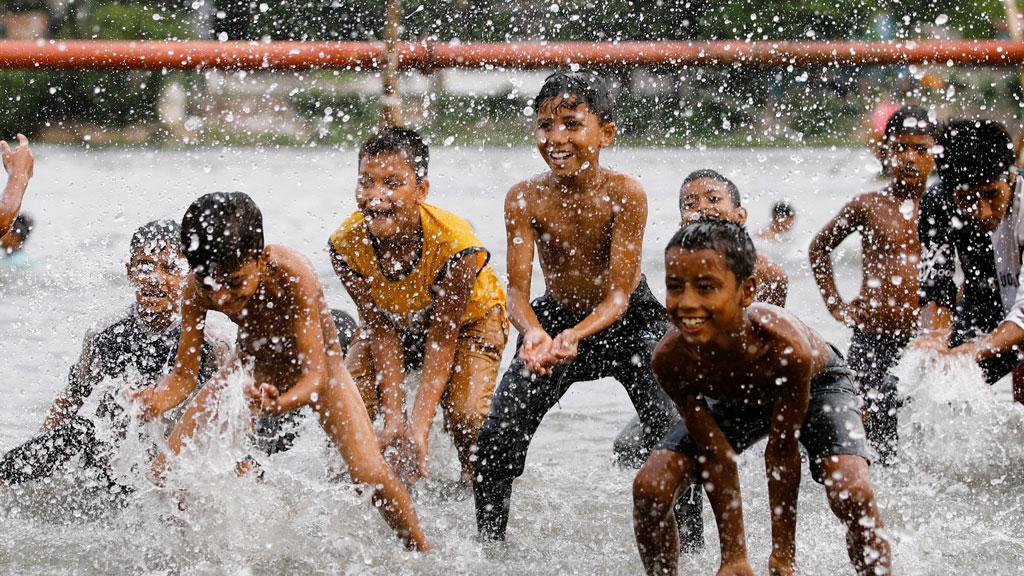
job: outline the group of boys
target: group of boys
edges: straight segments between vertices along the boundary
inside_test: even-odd
[[[640,270],[648,201],[637,179],[601,166],[600,153],[615,137],[614,109],[606,85],[592,72],[552,74],[535,99],[537,148],[550,170],[514,186],[505,197],[508,295],[489,264],[490,254],[464,219],[427,202],[429,148],[413,129],[383,128],[364,142],[358,154],[357,209],[331,236],[328,245],[332,266],[360,313],[347,352],[310,262],[289,247],[264,244],[262,214],[250,197],[240,192],[205,194],[190,205],[181,222],[151,222],[133,235],[128,273],[136,289],[136,304],[124,320],[88,337],[82,355],[44,425],[45,434],[0,460],[0,478],[10,484],[42,476],[77,453],[110,485],[109,447],[93,439],[92,423],[75,415],[95,383],[133,367],[144,377],[126,394],[149,420],[185,405],[152,467],[158,478],[198,432],[210,424],[211,408],[230,390],[222,373],[251,365],[252,380],[245,390],[254,413],[253,433],[268,453],[287,448],[298,408],[309,406],[348,464],[352,480],[372,491],[374,505],[409,548],[429,549],[407,489],[427,474],[428,439],[439,405],[458,452],[463,480],[474,492],[478,530],[485,539],[504,540],[514,480],[523,472],[530,442],[544,417],[574,382],[612,376],[624,386],[639,416],[619,448],[644,464],[632,485],[637,545],[648,573],[675,573],[680,550],[702,546],[701,491],[706,492],[719,526],[722,574],[750,575],[735,455],[767,436],[765,456],[772,529],[771,574],[793,573],[797,498],[801,474],[800,443],[807,449],[813,478],[824,486],[833,512],[846,526],[850,560],[860,574],[890,573],[891,559],[868,470],[872,446],[884,463],[895,459],[897,395],[889,370],[916,333],[921,305],[933,347],[957,345],[987,330],[995,333],[960,347],[990,365],[1024,341],[1024,295],[1015,295],[1024,230],[1008,178],[1013,156],[991,143],[998,124],[952,123],[939,135],[941,183],[925,194],[936,139],[934,123],[921,108],[905,107],[888,122],[885,145],[892,180],[884,190],[852,200],[817,236],[809,251],[815,275],[832,316],[855,327],[848,366],[836,349],[785,308],[788,280],[783,268],[757,252],[744,227],[747,215],[735,183],[714,170],[697,170],[683,180],[679,198],[681,227],[665,249],[667,303],[657,302]],[[855,231],[864,239],[864,280],[859,298],[845,304],[836,289],[829,254]],[[239,327],[234,352],[206,329],[207,311],[221,311]],[[515,358],[499,381],[498,372],[510,322],[519,332]],[[959,305],[951,274],[954,248],[968,275]],[[547,292],[530,301],[535,249]],[[407,410],[406,372],[422,370],[415,397]],[[4,146],[4,165],[25,166],[26,141],[17,153]],[[121,418],[117,401],[102,401],[100,411]],[[372,425],[379,415],[384,423],[379,436]]]

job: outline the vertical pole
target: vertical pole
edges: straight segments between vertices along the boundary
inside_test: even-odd
[[[386,7],[386,18],[384,31],[385,47],[385,61],[382,75],[381,122],[383,126],[397,126],[401,124],[401,101],[398,86],[398,60],[397,47],[401,9],[401,0],[387,0]]]

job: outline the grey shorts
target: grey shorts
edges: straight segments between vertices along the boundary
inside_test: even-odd
[[[805,420],[801,428],[800,441],[808,452],[812,476],[817,483],[824,483],[823,460],[831,456],[846,455],[860,456],[870,463],[870,454],[861,417],[861,402],[854,375],[840,355],[834,351],[826,368],[815,377],[811,384],[811,397]],[[720,428],[736,453],[740,453],[768,435],[771,422],[771,407],[758,406],[754,407],[717,401],[708,401],[711,411]],[[683,422],[679,422],[660,443],[657,449],[668,450],[696,458],[698,450]]]

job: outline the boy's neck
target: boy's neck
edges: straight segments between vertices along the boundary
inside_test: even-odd
[[[605,176],[604,172],[595,159],[595,164],[570,176],[561,177],[555,176],[556,180],[561,188],[566,191],[571,193],[580,195],[595,191],[600,188],[603,183]]]
[[[924,194],[927,184],[925,183],[912,185],[895,180],[888,185],[887,190],[888,194],[894,198],[902,200],[910,199],[911,200],[919,200]]]
[[[421,248],[423,233],[422,220],[420,217],[415,228],[404,230],[388,238],[374,238],[381,254],[388,254],[391,259],[402,263],[409,264],[418,258]]]
[[[746,310],[744,310],[742,317],[737,326],[706,344],[697,347],[699,351],[709,353],[720,359],[733,359],[745,354],[753,331],[753,325]]]

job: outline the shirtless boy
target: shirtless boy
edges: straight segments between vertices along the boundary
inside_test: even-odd
[[[426,202],[429,148],[415,131],[404,128],[386,128],[370,137],[360,149],[358,180],[355,193],[359,210],[343,222],[328,243],[334,268],[358,308],[361,321],[345,363],[356,383],[372,420],[381,411],[385,419],[381,444],[408,485],[425,475],[429,434],[439,403],[443,407],[446,423],[456,445],[465,484],[472,481],[477,433],[486,419],[507,335],[504,290],[488,262],[490,255],[465,220]],[[404,372],[421,367],[422,375],[411,416],[406,417]]]
[[[869,476],[868,454],[853,375],[834,348],[789,312],[775,306],[754,303],[756,253],[747,232],[733,223],[718,221],[689,224],[676,233],[666,248],[666,302],[672,328],[659,344],[651,363],[660,383],[679,408],[684,420],[668,435],[639,472],[634,482],[634,527],[641,557],[648,574],[676,574],[679,550],[672,507],[680,489],[702,476],[720,533],[721,563],[718,575],[754,575],[747,556],[736,455],[767,436],[765,458],[772,529],[772,552],[768,562],[770,575],[794,574],[797,501],[801,472],[800,443],[807,449],[813,478],[824,485],[831,509],[846,526],[849,556],[859,575],[890,573],[889,545],[879,532],[882,525]]]
[[[240,192],[207,194],[194,201],[185,214],[181,228],[182,246],[191,271],[185,283],[182,307],[182,331],[174,368],[158,387],[141,391],[135,397],[144,404],[144,416],[152,418],[183,402],[196,386],[200,350],[208,310],[222,312],[238,326],[238,346],[243,357],[253,360],[253,382],[246,391],[258,416],[276,417],[309,405],[319,416],[321,426],[342,453],[354,481],[372,488],[381,513],[410,549],[428,549],[408,493],[380,455],[378,442],[355,385],[344,367],[336,329],[314,272],[307,260],[287,247],[263,244],[263,217],[252,199]],[[215,381],[203,389],[190,404],[168,439],[169,449],[177,455],[198,429],[208,425],[207,407],[228,389]],[[161,453],[154,465],[157,471],[164,469],[166,456]]]
[[[744,227],[747,219],[747,211],[741,204],[741,197],[737,186],[729,179],[714,170],[704,169],[692,172],[685,178],[680,190],[679,206],[682,225],[699,220],[723,219]],[[785,306],[788,289],[788,277],[782,267],[762,254],[758,254],[754,277],[757,288],[754,300],[782,307]]]
[[[4,168],[9,174],[7,183],[0,201],[0,237],[5,236],[9,231],[20,211],[24,195],[29,181],[33,174],[34,160],[26,137],[21,134],[17,134],[19,146],[16,150],[12,150],[6,141],[0,141],[0,154]]]
[[[918,235],[918,213],[929,175],[936,166],[930,149],[934,146],[934,127],[925,110],[919,107],[905,106],[892,115],[886,126],[882,150],[891,178],[887,187],[880,191],[862,194],[851,201],[819,232],[810,245],[809,255],[815,278],[828,309],[835,319],[854,328],[848,355],[849,366],[855,370],[865,403],[864,414],[866,432],[882,463],[889,464],[895,459],[898,443],[897,420],[897,380],[889,371],[898,361],[905,347],[917,332],[919,275],[921,247]],[[837,290],[831,258],[832,251],[849,236],[860,233],[863,256],[863,277],[859,296],[845,303]]]
[[[616,131],[609,94],[601,79],[589,72],[551,74],[535,100],[538,115],[535,136],[539,153],[551,170],[514,186],[505,197],[509,283],[508,308],[511,321],[520,332],[517,354],[495,393],[490,413],[479,435],[476,473],[474,480],[478,529],[484,538],[501,540],[505,537],[513,480],[523,472],[528,446],[544,415],[555,405],[573,382],[613,376],[624,386],[645,427],[645,445],[652,446],[666,433],[673,410],[660,400],[649,362],[651,351],[666,328],[664,309],[654,298],[641,275],[640,262],[647,209],[646,194],[634,178],[599,166],[600,151],[611,143]],[[535,246],[548,291],[531,303],[529,299]]]

